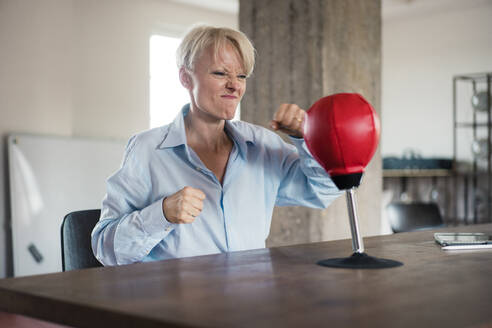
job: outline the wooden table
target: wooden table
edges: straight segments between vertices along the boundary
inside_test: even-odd
[[[314,264],[321,259],[351,255],[351,240],[317,243],[130,265],[118,267],[99,268],[36,276],[0,280],[0,310],[17,313],[72,326],[85,327],[339,327],[492,327],[492,250],[458,251],[442,251],[433,241],[433,230],[364,239],[369,255],[394,259],[404,262],[404,266],[390,269],[376,270],[356,270],[325,268]],[[447,229],[443,231],[484,232],[492,233],[492,224]]]
[[[0,327],[11,328],[70,328],[70,327],[40,320],[20,315],[3,312],[0,312]]]

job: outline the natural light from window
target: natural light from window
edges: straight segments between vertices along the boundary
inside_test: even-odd
[[[151,128],[160,126],[171,123],[184,104],[189,103],[189,96],[186,89],[180,84],[176,63],[175,54],[181,40],[182,39],[158,35],[152,35],[150,39],[150,126]]]
[[[190,101],[187,90],[180,84],[175,54],[182,39],[159,35],[152,35],[150,40],[150,128],[153,128],[171,123],[183,106]],[[234,120],[239,119],[240,111],[239,105]]]

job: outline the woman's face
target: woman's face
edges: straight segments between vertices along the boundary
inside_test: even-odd
[[[183,69],[180,72],[180,77],[183,85],[190,91],[192,110],[212,120],[229,120],[233,118],[237,107],[246,89],[246,74],[243,68],[241,59],[236,49],[232,45],[228,44],[219,51],[214,59],[212,48],[211,46],[203,52],[196,62],[193,72],[186,73]]]

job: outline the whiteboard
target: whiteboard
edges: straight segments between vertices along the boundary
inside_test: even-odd
[[[99,139],[17,134],[11,134],[8,139],[8,151],[9,167],[13,264],[14,276],[21,276],[62,271],[61,254],[60,228],[64,216],[70,212],[81,210],[100,208],[106,189],[106,179],[120,167],[126,142],[119,140],[103,140]]]

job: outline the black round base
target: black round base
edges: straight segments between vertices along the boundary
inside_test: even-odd
[[[375,269],[388,268],[402,266],[403,263],[396,261],[388,259],[383,259],[377,258],[370,256],[365,253],[353,253],[352,256],[345,258],[337,258],[322,260],[316,263],[319,265],[329,267],[338,268],[361,269]]]

